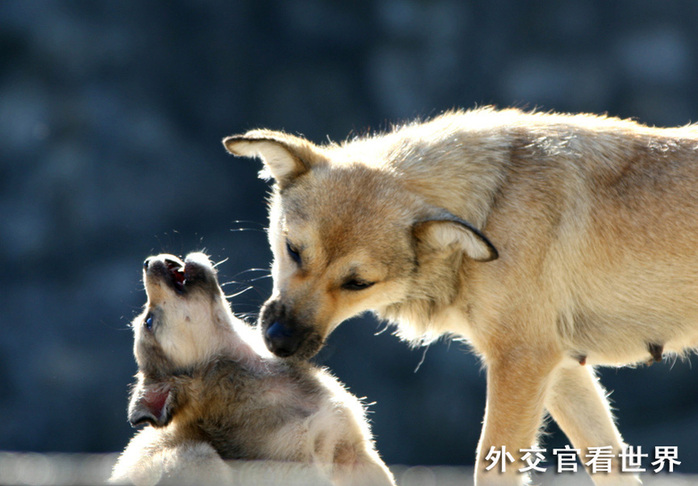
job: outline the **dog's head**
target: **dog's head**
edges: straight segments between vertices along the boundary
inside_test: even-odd
[[[463,255],[475,260],[488,261],[497,257],[496,249],[479,230],[443,209],[431,206],[405,188],[399,176],[379,166],[361,163],[352,153],[339,146],[319,147],[304,139],[278,132],[261,130],[226,138],[223,145],[234,155],[262,158],[265,166],[262,176],[272,177],[276,182],[271,201],[269,235],[274,257],[272,272],[274,280],[274,292],[262,309],[260,321],[267,347],[278,356],[306,359],[315,354],[335,327],[344,320],[367,310],[381,311],[415,298],[431,299],[430,286],[444,286],[437,275],[452,271],[458,260]]]

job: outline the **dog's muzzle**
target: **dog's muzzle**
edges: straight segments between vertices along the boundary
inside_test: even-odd
[[[269,326],[264,333],[265,342],[269,350],[279,357],[289,357],[296,353],[304,337],[299,332],[295,332],[289,327],[279,321],[274,321]]]
[[[284,358],[288,358],[292,356],[303,360],[312,357],[321,347],[322,339],[315,335],[311,327],[301,325],[277,299],[266,303],[263,307],[260,317],[260,323],[264,340],[268,349],[277,356]]]

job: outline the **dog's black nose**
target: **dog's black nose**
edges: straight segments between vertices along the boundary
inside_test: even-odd
[[[298,350],[301,340],[299,335],[279,321],[274,321],[266,330],[264,334],[267,347],[276,355],[280,357],[288,357],[292,355]]]

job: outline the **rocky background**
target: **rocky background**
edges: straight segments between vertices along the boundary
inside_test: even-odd
[[[604,112],[657,125],[682,125],[698,119],[698,3],[691,1],[626,0],[609,2],[410,0],[336,2],[316,0],[182,1],[67,1],[3,0],[0,4],[0,440],[0,450],[78,452],[120,451],[133,433],[126,421],[127,389],[135,369],[129,323],[146,300],[140,281],[141,261],[151,253],[205,250],[222,263],[219,268],[235,310],[252,320],[270,290],[265,205],[266,183],[256,178],[259,162],[228,157],[219,142],[224,136],[260,126],[300,133],[317,142],[387,127],[393,122],[434,115],[450,108],[490,104],[568,111]],[[478,360],[459,342],[439,342],[426,349],[411,349],[369,316],[343,324],[316,361],[330,367],[355,393],[370,402],[378,446],[388,464],[472,465],[484,404],[485,379]],[[602,370],[602,379],[619,411],[618,422],[628,442],[650,450],[657,445],[678,445],[683,472],[698,472],[698,375],[688,361],[669,362],[633,370]],[[550,449],[566,442],[552,424],[546,443]]]

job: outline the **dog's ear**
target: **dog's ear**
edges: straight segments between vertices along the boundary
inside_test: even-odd
[[[284,186],[300,175],[307,171],[322,158],[320,148],[306,139],[281,132],[266,130],[254,130],[242,135],[235,135],[227,137],[223,140],[223,145],[233,155],[249,157],[257,157],[261,158],[265,166],[264,170],[260,171],[260,177],[265,179],[274,178],[280,186]]]
[[[146,385],[141,377],[136,385],[132,389],[128,412],[128,418],[131,425],[135,427],[145,423],[149,423],[156,427],[162,427],[168,424],[172,418],[174,411],[174,394],[172,389],[169,384],[163,383],[150,383]]]
[[[471,224],[443,210],[439,215],[418,220],[413,226],[413,233],[418,241],[426,242],[431,246],[437,248],[443,248],[456,246],[461,248],[469,257],[476,261],[485,262],[497,259],[499,255],[497,249],[485,235]]]

